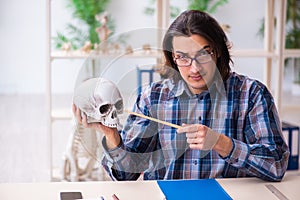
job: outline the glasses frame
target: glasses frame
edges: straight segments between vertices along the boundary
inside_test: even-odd
[[[211,55],[215,54],[212,52],[214,51],[208,51],[204,49],[202,50],[205,51],[206,54],[199,55],[193,56],[195,57],[185,56],[186,59],[190,59],[190,60],[189,64],[183,65],[179,65],[177,64],[177,60],[181,58],[175,58],[174,56],[174,61],[177,66],[180,67],[187,67],[192,65],[193,61],[195,61],[199,64],[204,64],[211,61],[212,59]],[[209,54],[210,58],[208,61],[202,62],[200,62],[196,59],[202,56],[208,56]]]

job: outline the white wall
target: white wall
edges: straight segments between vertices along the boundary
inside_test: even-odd
[[[45,47],[46,43],[45,30],[45,0],[31,0],[23,1],[12,0],[8,1],[0,1],[0,75],[0,94],[23,93],[44,93],[46,88],[45,83]],[[215,16],[221,23],[225,23],[231,25],[231,31],[228,36],[233,42],[234,47],[239,48],[262,48],[263,43],[256,35],[260,21],[264,14],[265,8],[264,1],[258,0],[247,1],[233,0],[229,0],[230,3],[219,9]],[[108,8],[116,23],[116,34],[120,34],[125,32],[143,28],[155,27],[156,21],[155,17],[146,16],[143,12],[144,7],[149,5],[150,0],[139,1],[137,0],[124,0],[122,1],[112,0]],[[53,89],[55,93],[68,93],[72,92],[77,75],[83,64],[83,60],[56,60],[53,64]],[[63,31],[66,24],[71,18],[70,13],[65,7],[64,1],[53,0],[52,17],[53,15],[52,33],[54,37],[56,31]],[[262,71],[263,62],[262,59],[239,59],[235,61],[236,66],[235,70],[261,80],[263,76]],[[135,60],[123,62],[124,66],[135,67]],[[122,71],[116,68],[116,71],[112,71],[112,76],[119,76]],[[132,87],[134,76],[130,76],[131,81],[128,86],[123,85],[124,88]],[[186,4],[186,2],[176,0],[176,4]],[[147,37],[135,38],[147,41]],[[146,60],[147,63],[152,61]]]
[[[0,93],[39,93],[44,92],[45,84],[45,55],[44,51],[45,47],[45,2],[37,0],[20,1],[16,0],[5,1],[1,0],[0,3],[0,77]]]

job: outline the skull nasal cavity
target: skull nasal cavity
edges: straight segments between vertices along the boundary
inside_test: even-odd
[[[102,105],[99,109],[100,113],[103,114],[107,113],[110,109],[110,105],[108,104],[104,105]]]
[[[115,110],[112,114],[112,119],[116,118],[117,116],[117,112]]]

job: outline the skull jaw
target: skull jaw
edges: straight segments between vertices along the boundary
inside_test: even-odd
[[[99,122],[105,126],[112,128],[117,128],[119,125],[119,121],[117,117],[115,120],[106,120],[106,118],[96,119],[92,117],[88,116],[87,119],[87,123],[90,123]]]
[[[105,120],[108,118],[103,118],[101,122],[102,124],[108,127],[115,128],[117,128],[119,126],[119,122],[118,118],[117,118],[113,120]]]

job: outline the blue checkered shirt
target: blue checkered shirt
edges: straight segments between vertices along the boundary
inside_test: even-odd
[[[121,144],[115,149],[107,150],[105,143],[105,138],[103,139],[104,155],[102,164],[114,180],[136,180],[142,173],[144,180],[175,179],[195,179],[241,177],[257,177],[270,181],[280,181],[284,176],[287,166],[289,154],[288,147],[283,139],[280,122],[273,98],[267,88],[260,82],[232,72],[230,76],[223,84],[223,93],[217,84],[212,84],[214,89],[208,90],[196,95],[190,92],[183,80],[173,81],[168,79],[152,84],[139,95],[132,111],[177,125],[188,124],[203,124],[222,134],[231,138],[233,143],[233,149],[227,157],[221,157],[216,151],[206,151],[191,149],[187,146],[185,134],[177,134],[175,128],[133,115],[129,116],[123,128],[120,132],[122,140]]]

